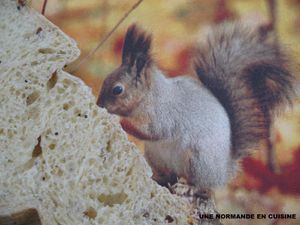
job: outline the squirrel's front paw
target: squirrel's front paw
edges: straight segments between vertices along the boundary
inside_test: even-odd
[[[165,175],[158,174],[154,173],[152,177],[152,179],[156,181],[159,185],[166,187],[170,187],[168,186],[175,184],[177,181],[177,176],[175,174]]]

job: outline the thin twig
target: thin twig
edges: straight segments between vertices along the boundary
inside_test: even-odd
[[[268,0],[268,2],[270,21],[268,27],[269,25],[269,30],[273,31],[274,36],[274,40],[275,48],[279,55],[279,47],[277,29],[277,0]],[[270,170],[273,172],[279,173],[280,172],[280,168],[276,159],[276,151],[275,147],[271,138],[269,138],[269,140],[267,142],[267,164]]]
[[[47,2],[47,0],[44,0],[41,13],[43,15],[45,15],[46,8]]]
[[[112,29],[98,44],[95,48],[88,53],[88,55],[83,58],[71,71],[71,73],[72,73],[80,68],[81,64],[82,65],[90,59],[100,47],[104,46],[103,45],[108,39],[115,31],[120,25],[129,15],[129,14],[137,8],[143,0],[138,0],[124,15]]]
[[[270,20],[270,22],[272,27],[275,32],[276,30],[276,26],[277,20],[276,15],[277,17],[277,1],[275,0],[268,0],[269,9],[270,17],[271,22]]]

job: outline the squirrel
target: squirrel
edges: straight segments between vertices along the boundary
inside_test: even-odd
[[[121,65],[105,79],[97,101],[97,105],[105,108],[111,113],[116,114],[122,117],[121,124],[124,130],[136,137],[145,141],[145,157],[153,171],[153,179],[163,185],[173,182],[177,178],[183,178],[190,184],[204,190],[211,190],[227,183],[237,173],[239,160],[246,156],[261,145],[270,142],[270,129],[273,117],[281,106],[291,104],[294,93],[293,81],[294,77],[288,68],[288,61],[284,52],[272,39],[269,35],[259,29],[252,29],[240,23],[225,23],[212,28],[207,33],[206,41],[198,45],[195,53],[193,67],[198,78],[183,76],[168,79],[158,67],[151,53],[152,36],[134,24],[128,28],[123,45]]]

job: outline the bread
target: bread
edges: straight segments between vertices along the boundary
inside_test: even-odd
[[[97,107],[90,89],[79,79],[63,71],[62,67],[78,58],[79,52],[76,43],[41,15],[25,6],[18,10],[16,0],[1,0],[0,5],[0,124],[0,219],[22,210],[30,208],[36,209],[43,224],[156,224],[187,224],[188,215],[186,202],[155,183],[151,178],[151,170],[136,147],[128,141],[125,133],[121,128],[117,117],[110,115],[103,109]]]

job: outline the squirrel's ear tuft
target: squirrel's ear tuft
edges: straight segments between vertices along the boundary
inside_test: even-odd
[[[150,51],[152,39],[151,34],[148,34],[141,29],[135,24],[132,24],[128,29],[125,38],[123,46],[122,59],[122,63],[124,64],[128,64],[131,66],[135,65],[136,60],[142,58],[145,63],[151,61]]]

